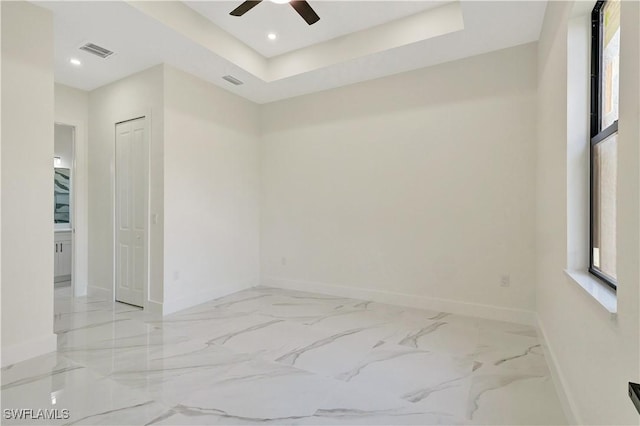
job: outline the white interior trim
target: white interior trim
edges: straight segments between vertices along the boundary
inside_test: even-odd
[[[57,335],[53,333],[43,336],[20,343],[9,346],[2,347],[2,354],[1,366],[4,367],[48,353],[56,350],[57,346]]]
[[[55,124],[60,124],[74,128],[73,134],[72,189],[72,248],[73,252],[72,259],[72,287],[74,297],[86,296],[88,291],[88,192],[87,151],[88,153],[86,126],[83,122],[56,115]]]
[[[575,400],[570,392],[566,381],[552,347],[550,347],[543,323],[536,314],[538,338],[541,342],[544,350],[545,358],[549,367],[554,385],[566,417],[570,424],[584,424],[578,413]]]
[[[572,18],[568,23],[567,42],[567,199],[567,269],[576,271],[587,270],[589,266],[590,198],[590,81],[591,18],[589,10],[586,14]]]
[[[166,300],[162,305],[161,303],[162,314],[166,315],[199,305],[215,299],[223,297],[233,293],[241,291],[254,287],[257,281],[257,279],[251,282],[240,284],[235,284],[215,285],[214,289],[180,298],[172,300]],[[156,301],[152,303],[159,305]],[[157,309],[156,305],[153,309]]]
[[[410,307],[433,310],[488,319],[504,321],[535,326],[535,312],[531,311],[467,302],[401,293],[339,285],[295,280],[280,279],[275,277],[267,277],[262,280],[264,286],[327,294],[335,296],[352,298]]]
[[[617,313],[617,294],[605,284],[587,272],[581,271],[564,270],[565,274],[569,277],[583,289],[614,317]]]
[[[95,286],[88,286],[87,295],[90,297],[95,297],[112,301],[114,296],[112,296],[112,291],[109,289],[104,288]]]
[[[149,313],[162,315],[163,311],[163,303],[151,300],[147,300],[144,309],[146,311]]]

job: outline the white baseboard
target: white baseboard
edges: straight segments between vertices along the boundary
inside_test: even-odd
[[[144,308],[146,311],[151,313],[156,314],[162,315],[163,311],[163,303],[151,300],[148,300]]]
[[[567,385],[566,380],[559,365],[553,349],[550,345],[544,326],[537,314],[536,316],[538,335],[544,349],[545,357],[550,369],[553,382],[564,412],[569,424],[578,425],[584,424],[580,418],[576,409],[576,405]]]
[[[48,335],[43,336],[21,343],[8,346],[3,346],[1,352],[1,366],[4,367],[51,352],[56,351],[57,347],[57,335],[52,333]]]
[[[166,300],[162,305],[162,314],[166,315],[190,308],[227,295],[254,287],[257,280],[252,280],[251,282],[240,284],[229,284],[221,286],[217,286],[213,289],[184,297],[174,300]]]
[[[76,279],[73,283],[74,289],[74,297],[82,297],[87,296],[87,292],[88,292],[87,288],[86,283],[79,283]]]
[[[107,300],[113,300],[113,298],[112,291],[108,289],[102,288],[101,287],[89,286],[87,290],[87,295],[91,297],[95,297]]]
[[[505,321],[535,326],[535,313],[531,311],[460,301],[378,290],[343,286],[331,284],[282,279],[271,277],[267,277],[262,280],[263,285],[273,287],[320,293],[336,296],[367,300],[384,303],[452,313],[488,319]]]
[[[248,289],[254,287],[257,279],[245,284],[231,284],[223,286],[219,286],[210,290],[192,295],[187,296],[173,300],[168,300],[164,302],[149,300],[146,302],[144,307],[148,312],[163,315],[167,315],[228,295],[232,293]],[[107,300],[114,300],[111,291],[103,288],[90,286],[88,289],[88,296],[95,297]]]

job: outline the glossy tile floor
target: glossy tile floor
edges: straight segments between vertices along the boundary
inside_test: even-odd
[[[155,318],[132,306],[91,298],[71,299],[69,287],[55,290],[55,330],[58,334],[58,352],[2,369],[2,408],[69,410],[70,419],[32,421],[37,424],[170,424],[177,425],[200,424],[347,424],[566,424],[535,330],[526,326],[336,297],[268,288],[249,289],[167,317]]]

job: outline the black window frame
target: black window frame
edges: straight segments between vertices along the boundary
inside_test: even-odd
[[[591,19],[592,24],[591,57],[591,91],[590,114],[590,193],[589,250],[589,272],[601,280],[615,291],[617,290],[617,282],[594,266],[593,258],[594,246],[593,242],[594,226],[594,182],[594,152],[596,146],[618,132],[618,120],[602,130],[602,81],[603,71],[602,67],[603,53],[603,33],[604,27],[603,10],[608,0],[598,0],[593,8]]]

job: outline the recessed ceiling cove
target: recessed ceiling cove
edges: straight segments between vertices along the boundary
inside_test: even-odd
[[[460,3],[454,2],[421,12],[305,47],[270,58],[266,58],[251,48],[246,48],[233,37],[214,24],[203,23],[203,17],[187,8],[182,3],[168,2],[132,2],[131,4],[147,15],[153,17],[166,26],[174,29],[214,53],[234,63],[261,80],[268,83],[310,72],[348,61],[423,41],[457,31],[461,31],[464,27]]]
[[[187,1],[185,4],[265,57],[269,58],[313,45],[399,19],[443,5],[452,1],[342,1],[308,0],[310,4],[322,19],[311,26],[305,24],[287,4],[277,4],[267,0],[263,1],[240,19],[229,15],[230,11],[243,0],[236,1]],[[272,31],[279,35],[277,44],[269,41],[265,36]]]
[[[355,83],[535,41],[539,38],[546,1],[339,1],[307,0],[322,19],[309,26],[290,5],[264,1],[241,17],[229,16],[230,12],[243,1],[239,1],[185,2],[170,1],[146,2],[44,1],[35,3],[52,11],[54,19],[55,77],[57,82],[86,90],[90,90],[160,63],[169,64],[258,103],[265,103]],[[104,46],[118,53],[106,61],[78,50],[78,46],[88,42]],[[81,68],[68,66],[70,56],[78,56],[83,63]],[[231,75],[245,84],[235,86],[222,78]],[[267,37],[268,33],[278,34],[274,41]]]

